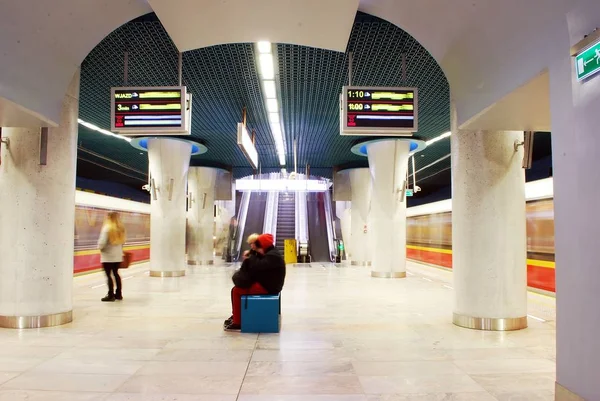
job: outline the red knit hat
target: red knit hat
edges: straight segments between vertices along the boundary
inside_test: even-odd
[[[258,237],[258,241],[257,241],[262,249],[266,249],[271,248],[274,244],[274,239],[272,234],[271,234],[265,233],[267,234],[262,234]]]

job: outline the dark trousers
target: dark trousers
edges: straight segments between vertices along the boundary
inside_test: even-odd
[[[108,293],[111,294],[115,294],[114,290],[113,281],[111,275],[111,271],[116,283],[116,294],[120,295],[122,291],[121,283],[121,279],[119,275],[118,270],[121,262],[116,262],[114,263],[102,263],[105,272],[107,277]]]

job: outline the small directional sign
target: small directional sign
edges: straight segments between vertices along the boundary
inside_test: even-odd
[[[600,72],[600,40],[594,44],[583,51],[576,56],[576,71],[578,82],[593,75]]]

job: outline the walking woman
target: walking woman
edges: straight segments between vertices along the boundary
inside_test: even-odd
[[[122,295],[121,280],[118,270],[123,259],[123,246],[126,238],[125,229],[117,212],[110,212],[107,216],[103,225],[98,243],[101,255],[101,261],[107,277],[108,293],[102,300],[104,302],[112,302],[123,299]],[[112,281],[111,272],[114,277],[116,285],[116,292],[114,292],[113,279]]]

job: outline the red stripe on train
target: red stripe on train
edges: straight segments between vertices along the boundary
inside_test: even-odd
[[[86,272],[94,270],[101,269],[100,255],[98,252],[97,254],[85,255],[74,255],[74,274]],[[146,248],[127,251],[133,253],[133,262],[141,262],[149,260],[150,254],[150,247]]]
[[[527,285],[530,287],[552,292],[556,292],[555,279],[555,269],[527,264]],[[407,258],[426,263],[448,268],[452,268],[452,254],[423,250],[412,249],[408,248],[407,251]]]

